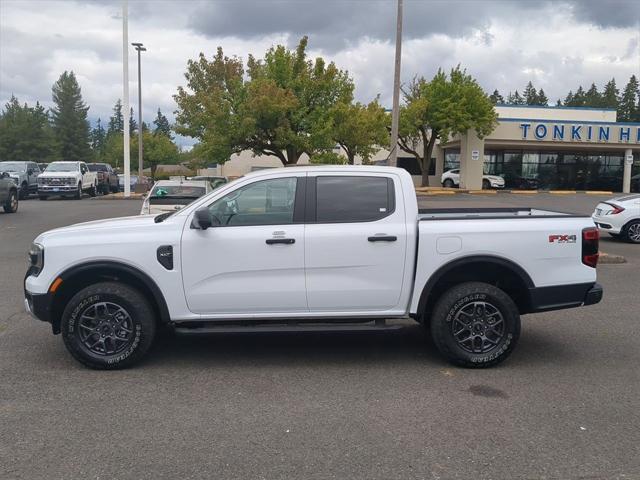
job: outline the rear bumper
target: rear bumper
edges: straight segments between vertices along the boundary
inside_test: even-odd
[[[530,303],[530,307],[526,313],[533,313],[564,309],[595,304],[600,302],[603,296],[603,289],[601,285],[597,283],[586,283],[582,284],[574,284],[546,287],[538,287],[529,289]]]

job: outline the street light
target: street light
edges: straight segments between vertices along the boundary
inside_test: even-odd
[[[399,102],[400,80],[401,58],[402,34],[403,6],[403,0],[397,0],[397,21],[395,53],[394,81],[393,92],[392,121],[389,166],[397,166],[397,157],[398,155],[397,148],[399,124]]]
[[[138,109],[139,113],[138,128],[139,145],[138,148],[138,180],[136,183],[136,193],[143,193],[146,188],[142,185],[143,167],[143,157],[142,114],[141,80],[141,52],[146,50],[142,43],[134,42],[130,45],[134,46],[138,53]]]

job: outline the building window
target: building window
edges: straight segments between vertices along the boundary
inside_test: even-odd
[[[406,170],[412,175],[420,176],[422,174],[420,166],[418,160],[412,156],[406,157],[397,157],[397,166]]]
[[[460,166],[460,153],[459,149],[446,149],[445,152],[444,167],[443,171],[446,172],[453,169],[458,169]]]

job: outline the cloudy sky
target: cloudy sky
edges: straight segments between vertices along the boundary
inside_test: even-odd
[[[564,97],[568,90],[594,82],[600,87],[613,76],[622,88],[632,74],[640,74],[640,3],[636,0],[590,0],[578,1],[512,0],[492,1],[470,0],[405,0],[402,78],[406,82],[416,75],[432,76],[438,68],[462,64],[489,93],[496,87],[504,96],[511,90],[522,89],[528,80],[543,88],[551,100]],[[155,0],[129,0],[129,41],[142,41],[148,49],[143,58],[143,111],[146,121],[152,120],[158,106],[172,118],[175,107],[172,96],[183,81],[186,62],[202,51],[209,56],[221,45],[227,55],[262,55],[267,48],[280,42],[293,47],[302,35],[308,35],[311,56],[321,55],[349,71],[355,80],[357,100],[368,101],[379,94],[383,104],[391,106],[395,25],[395,0]],[[122,26],[120,1],[72,1],[0,0],[0,101],[3,105],[13,93],[22,101],[51,104],[51,86],[63,70],[73,70],[79,79],[92,123],[99,116],[106,122],[115,101],[122,96]],[[131,103],[136,103],[136,57],[130,50]]]

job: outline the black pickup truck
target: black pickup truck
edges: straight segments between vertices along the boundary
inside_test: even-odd
[[[87,165],[90,171],[97,173],[98,191],[104,194],[119,192],[118,180],[118,176],[109,164],[105,163],[89,163]]]

